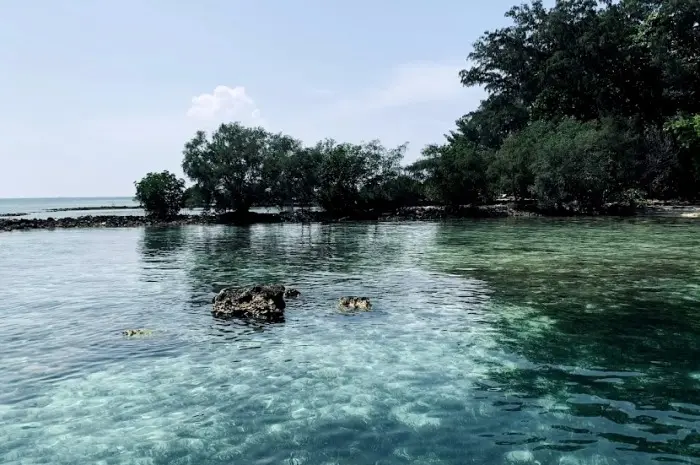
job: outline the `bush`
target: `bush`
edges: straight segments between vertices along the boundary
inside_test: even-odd
[[[400,175],[400,162],[407,146],[403,145],[388,150],[377,141],[361,144],[338,144],[331,140],[327,140],[318,144],[315,150],[321,154],[316,194],[319,205],[327,211],[340,215],[371,209],[385,209],[389,202],[385,187]]]
[[[136,194],[135,198],[145,210],[147,215],[163,219],[171,218],[178,215],[183,203],[184,187],[185,183],[183,179],[178,179],[174,174],[167,171],[158,173],[152,172],[147,174],[144,178],[139,181],[135,182],[136,190]]]
[[[195,183],[207,207],[213,206],[219,213],[234,210],[245,213],[253,206],[284,202],[287,195],[288,186],[283,177],[288,158],[301,149],[301,142],[283,134],[273,134],[261,127],[251,128],[236,122],[219,126],[209,137],[202,131],[198,131],[192,139],[185,144],[184,155],[182,165],[184,173]]]
[[[490,194],[486,174],[491,153],[479,147],[462,137],[458,137],[441,146],[434,145],[426,147],[423,152],[422,157],[407,170],[419,179],[423,179],[426,196],[433,202],[448,206],[474,205],[482,203],[490,199]]]
[[[189,209],[201,208],[205,208],[208,206],[207,193],[202,191],[199,185],[194,185],[189,187],[184,191],[183,200],[183,207]]]
[[[633,187],[636,150],[638,146],[638,140],[623,127],[612,121],[582,123],[571,119],[567,119],[557,124],[548,123],[551,130],[543,131],[535,125],[529,127],[537,131],[541,138],[536,158],[533,164],[534,180],[533,190],[541,207],[546,210],[566,210],[577,213],[589,213],[605,211],[608,203],[618,202],[624,192]],[[526,128],[520,136],[528,137]]]

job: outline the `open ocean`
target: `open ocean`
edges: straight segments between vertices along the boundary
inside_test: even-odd
[[[0,217],[10,214],[14,217],[25,218],[40,218],[91,215],[143,215],[142,211],[132,197],[66,197],[62,198],[22,198],[0,199]],[[132,209],[118,209],[112,210],[98,208],[111,206],[119,207],[131,205]],[[52,211],[87,207],[94,207],[94,210]]]

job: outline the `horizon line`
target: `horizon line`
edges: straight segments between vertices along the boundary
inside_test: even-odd
[[[118,195],[114,196],[58,196],[48,197],[44,196],[36,197],[0,197],[0,201],[3,200],[40,200],[63,199],[100,199],[129,198],[133,200],[133,195]]]

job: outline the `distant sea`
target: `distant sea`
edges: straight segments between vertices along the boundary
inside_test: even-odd
[[[39,218],[93,215],[139,215],[144,214],[132,197],[77,197],[73,198],[66,197],[62,198],[22,198],[0,199],[0,217],[14,213],[13,217],[24,218]],[[99,207],[123,207],[125,206],[134,207],[127,209],[105,209]],[[87,207],[95,209],[83,210]],[[81,210],[65,210],[79,208]]]
[[[89,215],[111,215],[136,216],[145,214],[132,197],[59,197],[55,198],[0,198],[0,219],[14,218],[19,219],[45,219],[51,217],[55,218],[84,216]],[[280,210],[273,207],[258,207],[250,210],[260,212],[275,212]],[[185,209],[180,213],[187,214],[197,214],[203,211],[199,208]],[[113,209],[104,207],[116,207]]]

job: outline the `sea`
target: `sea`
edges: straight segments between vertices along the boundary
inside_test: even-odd
[[[512,218],[431,222],[379,222],[328,224],[279,224],[32,230],[0,232],[0,458],[2,465],[136,464],[167,465],[193,464],[318,465],[343,464],[647,465],[700,463],[700,223],[690,218],[586,218],[572,219]],[[211,314],[213,296],[223,287],[276,282],[299,289],[301,297],[287,300],[285,321],[273,324],[244,320],[217,320]],[[58,208],[134,206],[129,198],[0,200],[0,211],[55,216]],[[349,314],[338,310],[338,298],[347,295],[367,296],[373,303],[372,311]],[[143,328],[153,332],[145,337],[124,337],[123,330]]]
[[[40,198],[0,199],[0,217],[10,216],[20,218],[45,218],[52,217],[56,218],[70,216],[93,215],[143,215],[143,211],[132,197],[66,197],[62,198]],[[121,207],[116,209],[110,209],[110,207]],[[122,207],[131,207],[126,209]]]

